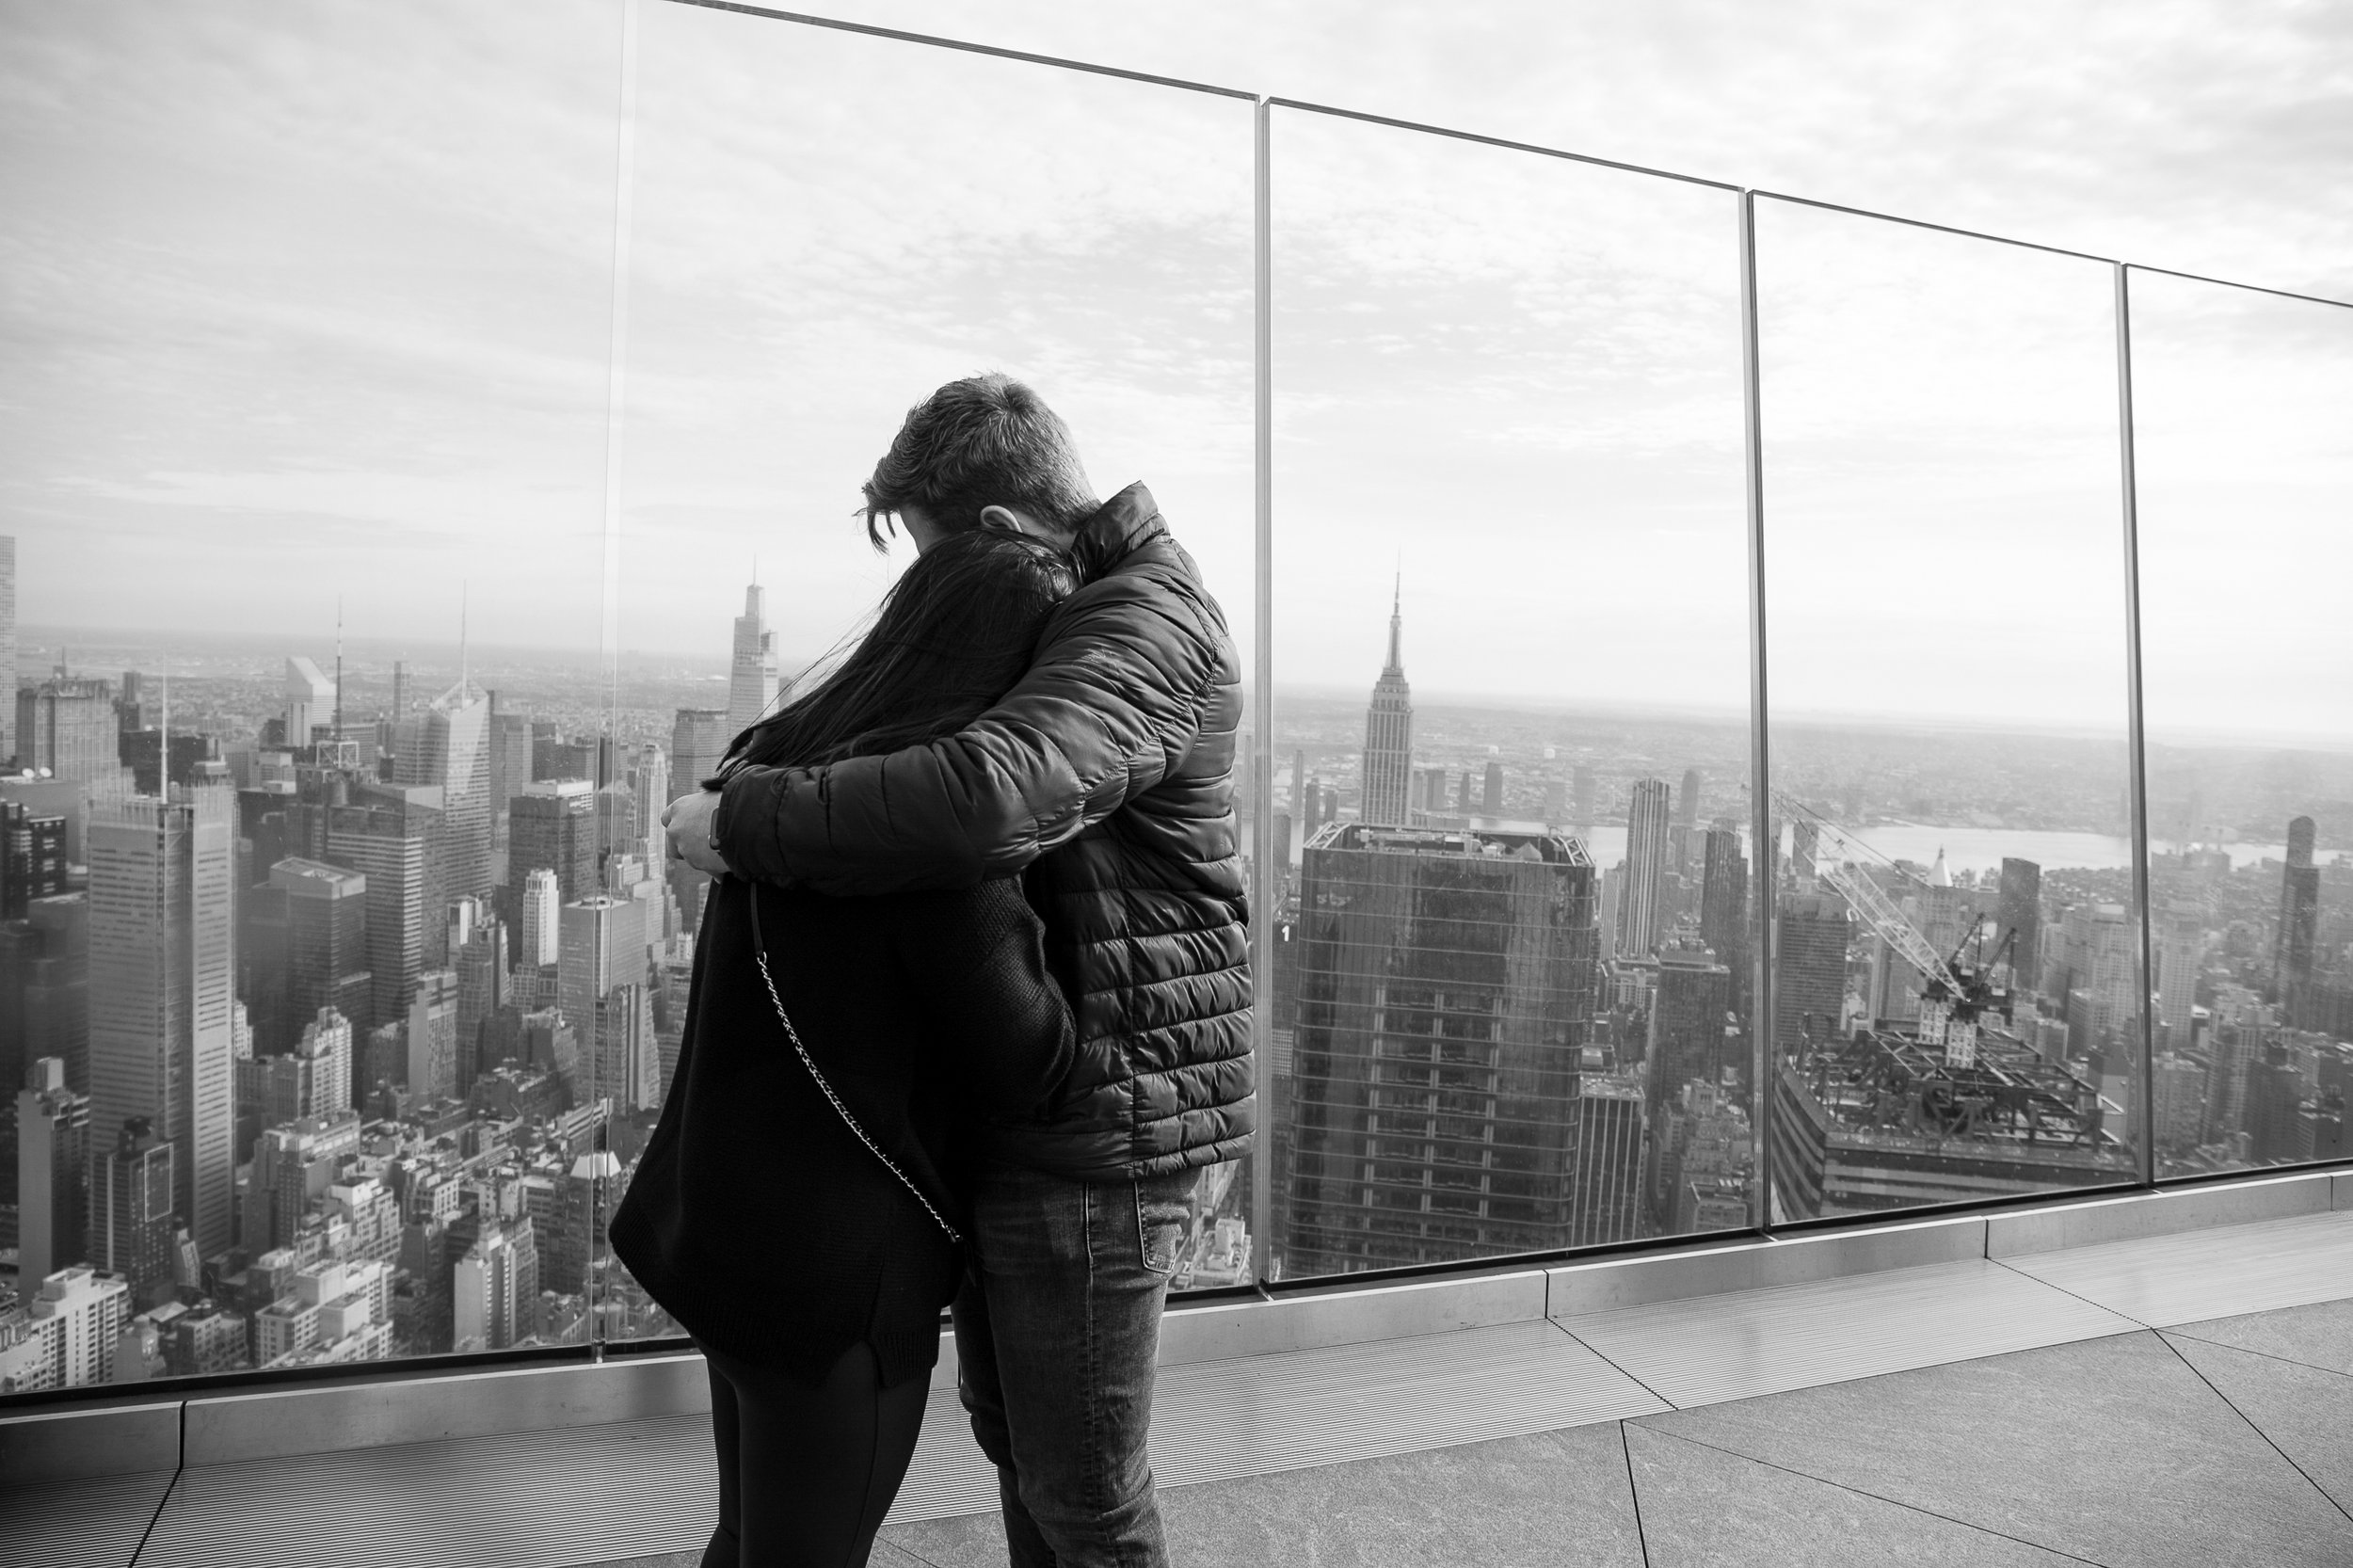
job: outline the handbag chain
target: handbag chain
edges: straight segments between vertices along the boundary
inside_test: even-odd
[[[919,1203],[953,1244],[961,1244],[964,1239],[909,1176],[872,1138],[847,1107],[808,1052],[783,1003],[770,970],[768,955],[760,923],[758,884],[748,884],[757,964],[776,1013],[795,1053],[842,1123]]]

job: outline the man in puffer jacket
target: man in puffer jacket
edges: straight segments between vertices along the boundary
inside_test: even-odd
[[[1083,584],[1050,618],[1024,680],[975,725],[945,741],[813,770],[743,768],[720,793],[683,797],[665,817],[679,853],[693,864],[843,896],[963,886],[1020,871],[1046,926],[1047,958],[1078,1015],[1078,1062],[1048,1117],[992,1129],[976,1193],[971,1269],[954,1307],[962,1395],[982,1447],[999,1466],[1008,1541],[1016,1565],[1165,1562],[1145,1445],[1160,1319],[1199,1168],[1243,1154],[1254,1122],[1247,917],[1230,777],[1241,710],[1240,665],[1219,608],[1141,484],[1096,503],[1060,420],[1024,385],[992,375],[947,385],[913,410],[865,489],[869,533],[880,549],[879,518],[896,518],[918,546],[977,526],[1016,529],[1067,548]]]

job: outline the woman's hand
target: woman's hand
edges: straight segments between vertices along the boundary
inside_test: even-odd
[[[661,821],[666,830],[672,855],[695,868],[713,875],[726,875],[730,870],[711,838],[712,823],[722,795],[716,791],[698,790],[675,799],[664,811]]]

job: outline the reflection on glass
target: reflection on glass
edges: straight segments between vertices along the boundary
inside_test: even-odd
[[[2137,925],[2132,890],[2123,578],[2110,270],[2100,264],[1761,199],[1757,209],[1775,839],[1776,984],[1771,1196],[1776,1218],[1824,1217],[2136,1179],[2142,1027]]]
[[[1260,1077],[1274,1178],[1273,1264],[1287,1278],[1543,1250],[1745,1224],[1753,1169],[1746,606],[1734,201],[1724,192],[1323,116],[1281,112],[1273,127],[1277,845],[1281,846],[1271,1069]]]
[[[597,646],[618,8],[527,4],[119,15],[58,11],[24,21],[2,72],[24,142],[2,160],[21,254],[10,298],[7,461],[16,500],[0,560],[0,1071],[11,1095],[1,1200],[14,1215],[18,1270],[0,1307],[0,1392],[527,1345],[584,1334],[585,1266],[563,1200],[571,1158],[595,1144],[596,1099],[516,954],[543,933],[508,873],[516,795],[600,766]]]
[[[2342,638],[2343,536],[2353,484],[2344,411],[2353,406],[2353,310],[2136,271],[2130,273],[2144,675],[2152,848],[2151,896],[2158,1028],[2153,1079],[2159,1177],[2345,1156],[2345,1099],[2353,1084],[2353,668]]]
[[[912,550],[869,545],[858,490],[911,407],[948,380],[997,369],[1030,382],[1068,423],[1099,495],[1143,479],[1225,605],[1239,646],[1247,649],[1252,560],[1252,133],[1248,103],[681,6],[642,12],[636,105],[627,372],[622,618],[612,735],[620,758],[664,760],[671,792],[712,774],[732,738],[793,680],[856,632]],[[595,888],[611,917],[566,897],[558,973],[577,975],[567,1018],[595,1016],[601,1091],[615,1110],[602,1180],[616,1202],[637,1164],[678,1058],[704,878],[655,857],[636,888]],[[1249,1278],[1248,1185],[1229,1164],[1206,1173],[1176,1286],[1230,1285]],[[677,1333],[620,1263],[596,1257],[601,1331],[613,1337]],[[604,952],[601,920],[626,920],[632,902],[648,911],[620,967],[567,970],[572,952]],[[644,1052],[605,1031],[646,1027]]]

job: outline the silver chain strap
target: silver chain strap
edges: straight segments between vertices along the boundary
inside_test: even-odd
[[[959,1233],[938,1211],[921,1191],[872,1139],[840,1097],[807,1051],[786,1010],[770,971],[766,948],[760,935],[758,906],[759,889],[756,884],[748,888],[752,901],[757,964],[777,1016],[795,1053],[840,1120],[921,1206],[954,1245],[964,1240]]]

